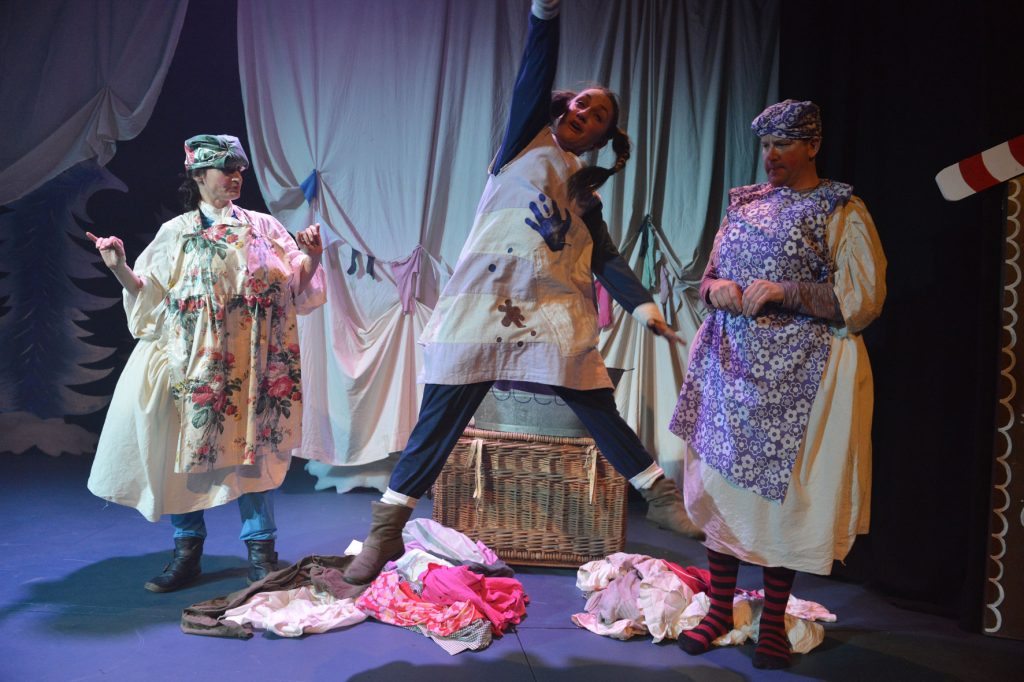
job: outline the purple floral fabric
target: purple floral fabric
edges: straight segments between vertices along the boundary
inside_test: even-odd
[[[818,106],[812,102],[788,99],[768,107],[751,122],[751,130],[759,137],[771,135],[787,139],[811,139],[822,136],[822,124]]]
[[[701,460],[736,485],[774,501],[783,501],[830,350],[828,322],[769,306],[754,318],[715,309],[705,321],[694,341],[687,375],[669,429],[688,441]],[[853,191],[849,185],[824,181],[813,190],[801,192],[765,184],[738,188],[730,191],[730,202],[718,249],[718,277],[735,281],[743,289],[757,278],[773,281],[829,282],[833,271],[824,230],[835,207],[847,202]]]

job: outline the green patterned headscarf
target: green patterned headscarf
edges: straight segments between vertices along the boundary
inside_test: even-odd
[[[238,138],[230,135],[197,135],[186,140],[184,144],[185,156],[185,170],[190,171],[211,168],[222,169],[234,166],[249,167],[249,161],[242,147]]]

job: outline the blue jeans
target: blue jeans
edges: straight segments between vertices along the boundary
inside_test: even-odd
[[[493,383],[489,381],[462,385],[425,384],[419,418],[390,478],[389,486],[391,490],[416,499],[422,497],[440,474],[447,459],[466,426]],[[611,465],[628,480],[647,469],[654,461],[632,429],[618,413],[612,389],[577,390],[553,385],[553,390],[573,411],[590,433],[601,452]]]
[[[244,541],[251,540],[270,540],[276,538],[276,529],[272,491],[247,493],[237,498],[242,524],[240,539]],[[174,528],[174,538],[193,537],[205,538],[207,534],[203,509],[185,514],[171,514],[171,522]]]

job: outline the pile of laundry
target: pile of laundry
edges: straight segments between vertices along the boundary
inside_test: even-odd
[[[358,550],[358,543],[349,548],[347,556],[309,556],[236,593],[190,606],[183,613],[181,627],[186,634],[249,639],[256,628],[289,638],[354,625],[369,617],[421,633],[451,654],[484,648],[525,615],[528,598],[512,570],[487,546],[423,517],[409,522],[402,533],[407,553],[391,564],[355,599],[336,596],[350,592],[342,582],[343,571]]]
[[[586,563],[577,570],[577,586],[587,598],[585,611],[571,616],[575,624],[597,634],[623,640],[651,634],[654,644],[666,639],[677,639],[683,631],[694,628],[707,613],[710,605],[707,592],[711,577],[708,571],[691,567],[682,567],[669,561],[639,554],[615,553],[604,559]],[[820,604],[790,596],[785,617],[787,635],[794,653],[808,653],[824,640],[824,629],[818,621],[834,623],[837,617]],[[720,646],[741,644],[750,639],[757,641],[759,621],[764,599],[762,590],[753,591],[738,589],[734,601],[733,615],[734,629],[713,642]]]

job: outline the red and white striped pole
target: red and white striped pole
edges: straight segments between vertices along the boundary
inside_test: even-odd
[[[956,201],[1013,178],[1024,173],[1024,134],[947,167],[937,174],[936,181],[944,198],[950,201]]]

